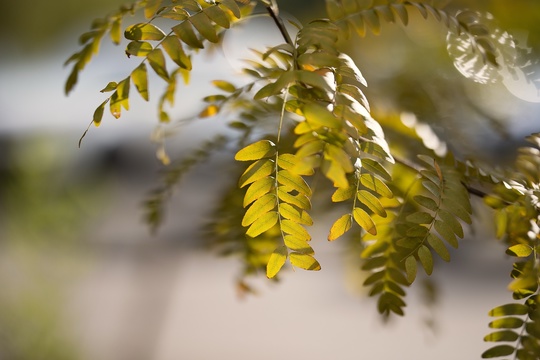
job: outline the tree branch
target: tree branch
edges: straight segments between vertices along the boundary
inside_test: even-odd
[[[266,3],[265,1],[265,6],[269,14],[274,21],[276,25],[280,31],[283,37],[287,44],[294,46],[294,44],[287,30],[283,21],[279,16],[279,9],[277,5],[274,0],[271,0],[271,3]]]

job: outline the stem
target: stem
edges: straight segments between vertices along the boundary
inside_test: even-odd
[[[271,0],[271,3],[266,3],[265,1],[265,6],[269,14],[274,21],[279,30],[287,44],[294,46],[294,44],[287,30],[283,21],[279,16],[279,10],[277,5],[274,0]]]

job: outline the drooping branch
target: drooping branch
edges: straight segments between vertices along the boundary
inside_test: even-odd
[[[270,3],[264,2],[266,9],[278,28],[280,32],[287,44],[294,46],[294,44],[290,36],[282,19],[279,15],[279,9],[277,5],[274,0],[271,0]]]

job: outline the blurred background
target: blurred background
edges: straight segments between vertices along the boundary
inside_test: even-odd
[[[318,273],[287,271],[278,284],[261,279],[251,281],[259,295],[240,297],[236,285],[242,267],[235,257],[219,257],[203,239],[201,226],[208,222],[214,203],[230,185],[215,172],[227,174],[231,153],[214,157],[185,176],[167,206],[167,214],[159,233],[152,235],[144,220],[143,200],[161,181],[161,167],[149,137],[156,125],[155,101],[147,105],[132,95],[131,110],[117,120],[106,114],[100,129],[92,128],[78,149],[77,143],[104,95],[98,92],[110,81],[123,78],[139,61],[125,58],[123,48],[104,43],[99,56],[84,70],[72,95],[65,97],[62,86],[70,71],[61,64],[78,48],[78,35],[88,30],[92,19],[103,16],[123,2],[116,0],[53,0],[42,2],[22,0],[0,3],[0,261],[0,359],[97,359],[101,360],[238,359],[275,359],[281,357],[304,359],[431,359],[478,358],[487,347],[481,340],[488,331],[488,309],[512,300],[506,289],[511,265],[493,236],[488,213],[477,215],[475,231],[462,241],[450,264],[440,264],[434,276],[438,292],[429,292],[429,286],[410,289],[406,317],[383,323],[377,314],[374,302],[362,293],[355,255],[339,244],[326,242],[327,227],[321,222],[312,230],[314,246],[324,270]],[[518,76],[508,77],[495,83],[481,84],[460,76],[446,50],[445,28],[431,18],[425,21],[415,14],[408,27],[383,23],[381,34],[351,39],[346,45],[369,83],[366,94],[375,113],[383,118],[405,111],[414,113],[420,121],[427,122],[463,156],[472,154],[489,163],[505,164],[524,136],[540,130],[540,99],[536,86]],[[178,119],[198,113],[213,78],[242,82],[235,59],[244,56],[241,49],[281,42],[264,18],[244,24],[243,30],[226,38],[225,47],[211,57],[198,54],[190,88],[179,90],[177,105],[171,112]],[[521,46],[531,49],[531,58],[540,51],[540,4],[537,0],[485,1],[474,3],[475,9],[493,14],[500,27],[519,39]],[[170,158],[179,158],[205,138],[202,130],[223,128],[221,119],[211,118],[192,123],[169,141]],[[323,1],[281,1],[282,10],[302,22],[323,15]],[[469,1],[446,1],[449,11],[470,6]],[[154,95],[162,84],[154,78]]]

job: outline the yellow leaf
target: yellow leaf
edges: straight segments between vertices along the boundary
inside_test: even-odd
[[[189,46],[196,49],[201,49],[205,47],[195,33],[192,26],[191,22],[187,21],[184,21],[171,28],[178,37],[181,40]]]
[[[203,118],[215,116],[219,111],[220,109],[218,105],[214,104],[209,104],[208,106],[199,113],[199,117]]]
[[[295,222],[306,225],[312,225],[313,221],[307,212],[302,210],[298,210],[291,205],[286,203],[281,203],[279,206],[279,213],[283,218],[288,219]]]
[[[263,159],[255,162],[249,166],[241,176],[239,180],[239,187],[241,188],[249,184],[266,177],[270,176],[274,172],[275,168],[274,162],[269,159]]]
[[[321,269],[321,267],[317,260],[311,255],[302,253],[292,252],[289,255],[290,262],[293,266],[307,270],[317,271]]]
[[[215,29],[207,14],[204,12],[200,12],[188,18],[189,20],[200,34],[206,39],[213,43],[217,43],[219,40]]]
[[[336,129],[341,129],[341,124],[340,120],[335,117],[334,114],[324,107],[313,102],[309,102],[304,106],[303,111],[304,116],[308,122],[315,128],[324,127]]]
[[[331,228],[328,236],[328,240],[331,241],[335,240],[342,236],[344,234],[351,228],[352,224],[352,219],[351,214],[345,214],[335,221]]]
[[[186,54],[182,46],[182,45],[177,36],[170,35],[163,40],[161,44],[164,49],[171,59],[179,66],[184,69],[191,70],[192,68],[191,59]]]
[[[379,199],[374,195],[370,192],[365,190],[360,190],[357,195],[359,201],[370,209],[374,213],[382,217],[386,217],[387,215],[385,210]]]
[[[255,237],[265,232],[273,227],[278,221],[278,216],[277,212],[273,211],[265,214],[256,220],[247,230],[246,234],[251,237]]]
[[[150,65],[155,72],[166,81],[169,81],[169,75],[166,69],[166,63],[165,58],[161,49],[155,49],[147,55],[148,62],[149,60]]]
[[[148,101],[149,99],[148,91],[147,76],[147,71],[146,66],[143,62],[131,73],[131,78],[138,92],[144,100]]]
[[[261,140],[256,142],[245,147],[237,152],[235,156],[235,160],[240,161],[248,161],[259,160],[264,158],[268,158],[274,156],[276,151],[276,147],[274,143],[268,140]]]
[[[213,82],[212,80],[212,84],[221,90],[231,93],[235,92],[236,90],[235,86],[229,82],[224,80],[214,80]]]
[[[307,254],[313,254],[314,252],[312,248],[305,239],[303,239],[296,237],[292,235],[286,235],[284,238],[284,242],[287,248],[296,252]]]
[[[375,235],[377,234],[377,232],[375,224],[372,219],[367,212],[360,208],[354,208],[353,212],[353,216],[358,225],[359,225],[370,234]]]
[[[285,219],[281,221],[281,230],[286,233],[294,236],[297,238],[302,239],[306,241],[310,241],[311,237],[305,228],[301,225],[295,222],[290,220]]]
[[[254,202],[249,208],[246,212],[242,220],[242,226],[249,226],[259,218],[266,213],[270,211],[275,208],[276,202],[276,198],[274,194],[266,194]]]
[[[129,55],[137,56],[144,57],[142,56],[147,56],[149,52],[153,50],[153,46],[148,42],[144,41],[132,41],[127,45],[126,49],[126,53]]]
[[[247,190],[244,199],[243,206],[245,207],[262,196],[269,193],[273,189],[275,179],[271,177],[266,177],[264,178],[252,183]]]
[[[227,29],[230,27],[230,23],[229,19],[223,10],[216,5],[215,5],[204,9],[203,10],[206,14],[213,22],[222,27]]]
[[[302,177],[298,175],[292,173],[286,170],[280,170],[277,174],[277,181],[281,184],[289,187],[299,192],[300,193],[310,197],[312,192],[310,188]]]
[[[268,278],[272,278],[276,276],[286,262],[288,251],[285,246],[281,246],[274,250],[274,251],[271,255],[269,260],[267,266],[266,274]]]

